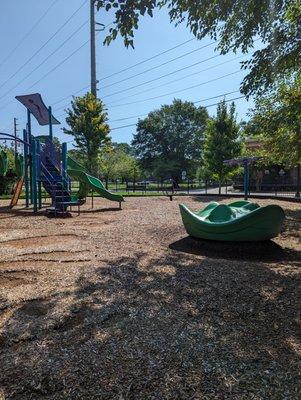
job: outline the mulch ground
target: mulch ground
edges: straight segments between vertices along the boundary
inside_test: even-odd
[[[299,399],[301,395],[299,368],[301,346],[298,340],[300,301],[300,203],[278,202],[285,210],[287,216],[282,234],[272,241],[260,243],[222,243],[196,240],[188,237],[182,225],[178,209],[179,200],[195,210],[204,207],[210,199],[186,197],[170,199],[161,198],[128,198],[121,212],[103,200],[97,199],[93,211],[86,204],[81,215],[62,219],[49,218],[42,214],[34,215],[21,206],[8,213],[5,201],[0,202],[0,399],[102,399],[152,399],[156,400],[221,399]],[[259,200],[259,205],[268,204],[270,200]]]

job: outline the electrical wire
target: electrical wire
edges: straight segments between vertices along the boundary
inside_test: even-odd
[[[187,69],[192,68],[192,67],[210,60],[220,56],[221,55],[216,55],[205,59],[204,59],[200,61],[189,65],[171,72],[141,83],[118,91],[108,95],[103,96],[103,98],[105,98],[113,96],[124,92],[153,82],[164,78],[165,77],[172,75]],[[104,86],[103,90],[105,88]]]
[[[34,54],[11,75],[5,82],[0,85],[0,89],[8,82],[20,72],[37,54],[39,54],[42,49],[61,31],[80,10],[85,4],[86,4],[87,0],[84,0],[80,7],[77,8],[71,15],[55,32]]]
[[[196,40],[196,38],[192,38],[192,39],[186,41],[179,44],[175,46],[146,59],[131,66],[123,69],[105,77],[98,79],[100,81],[107,79],[111,77],[119,74],[135,67],[143,64],[162,55],[167,53],[184,45],[192,41]],[[90,87],[90,85],[88,85],[74,93],[71,94],[53,103],[53,105],[55,105],[67,99],[73,95],[82,91]],[[112,22],[105,26],[105,28],[106,28],[113,24],[115,22],[113,20]]]
[[[58,68],[67,61],[75,54],[83,48],[89,41],[90,40],[87,40],[79,47],[73,51],[70,55],[65,58],[50,70],[45,74],[37,81],[28,88],[27,90],[29,90],[35,86],[39,83],[44,79]]]
[[[63,59],[60,63],[55,66],[37,81],[32,85],[28,88],[25,90],[29,90],[37,84],[51,73],[61,66],[64,63],[68,60],[89,42],[89,40],[88,40],[79,47],[73,51],[70,55]],[[5,108],[15,100],[13,100],[3,105],[0,109],[1,110]],[[74,93],[73,94],[73,95],[89,87],[89,85],[81,89]],[[105,28],[111,25],[112,23],[111,21],[111,23],[105,26]],[[62,101],[62,99],[61,99],[54,104],[56,104]],[[64,99],[65,99],[71,96],[66,96]],[[98,31],[97,35],[99,33]]]
[[[203,49],[213,45],[216,42],[212,42],[208,44],[183,54],[172,59],[162,63],[156,66],[150,68],[141,72],[128,77],[123,79],[119,81],[113,82],[113,83],[102,87],[102,89],[106,89],[107,88],[123,82],[133,78],[135,78],[138,76],[140,76],[148,72],[152,71],[168,64],[172,62],[185,57],[189,55],[199,51]]]
[[[0,63],[0,67],[6,63],[9,59],[15,52],[24,42],[27,38],[35,29],[39,24],[45,17],[51,9],[58,1],[59,0],[54,0],[51,4],[36,22],[31,28],[22,38],[18,43],[11,51],[4,60]]]
[[[122,126],[111,128],[111,131],[119,129],[127,128],[128,127],[132,127],[137,125],[137,123],[133,124],[125,125]],[[234,98],[226,100],[224,101],[227,102],[233,101],[243,98],[245,98],[244,94],[243,96],[241,96]],[[219,104],[220,103],[214,103],[209,105],[203,106],[206,108],[215,106]]]
[[[51,104],[53,105],[53,106],[63,101],[68,99],[76,94],[77,94],[90,87],[90,85],[86,85],[86,86],[67,96]],[[56,111],[60,109],[62,109],[60,108],[58,109],[56,109]],[[64,108],[67,106],[65,105],[63,108]]]
[[[177,82],[181,79],[182,80],[187,78],[193,76],[197,75],[201,73],[212,69],[244,57],[244,55],[236,57],[235,57],[231,59],[214,65],[209,67],[190,74],[184,76],[162,84],[158,86],[153,87],[131,95],[132,96],[140,95],[158,88],[160,88],[169,84]],[[128,90],[131,90],[135,88],[161,79],[192,67],[196,65],[217,57],[220,57],[220,55],[216,55],[218,56],[211,57],[209,58],[177,70],[171,72],[148,81],[142,83],[109,95],[101,97],[104,98],[110,97],[114,95],[119,94]],[[117,100],[121,101],[128,98],[128,95],[127,97],[119,99]]]
[[[192,38],[175,46],[157,54],[153,56],[139,62],[133,65],[123,69],[104,77],[99,79],[99,81],[105,80],[112,77],[127,71],[135,67],[143,64],[169,52],[182,46],[192,41],[196,40],[196,38]]]
[[[59,47],[58,47],[45,58],[37,67],[32,70],[20,81],[14,86],[1,96],[0,95],[0,99],[4,98],[7,95],[13,90],[23,83],[26,79],[30,76],[38,69],[43,65],[44,65],[46,61],[47,61],[58,51],[70,40],[74,37],[74,35],[80,31],[88,22],[88,20],[87,20],[76,29],[65,41],[61,43]]]
[[[164,94],[152,97],[145,99],[143,99],[132,102],[120,104],[112,104],[114,105],[109,104],[106,106],[110,106],[111,108],[124,106],[131,105],[147,101],[154,100],[160,98],[178,93],[192,89],[224,78],[230,76],[231,76],[240,72],[242,72],[242,70],[239,70],[232,72],[209,80],[192,86],[174,91]]]
[[[240,92],[239,90],[235,90],[235,91],[228,92],[211,97],[197,101],[191,103],[197,104],[201,102],[202,102],[214,99],[221,97],[223,97],[232,94]],[[130,119],[142,117],[147,116],[149,113],[145,114],[141,114],[129,117],[121,118],[113,120],[110,120],[110,123],[114,122],[118,122]]]
[[[147,101],[153,100],[181,92],[188,90],[207,84],[224,78],[239,73],[237,72],[241,72],[241,70],[237,70],[228,74],[223,75],[192,86],[164,94],[161,95],[139,100],[132,102],[120,104],[111,103],[106,105],[110,107],[111,108],[112,108],[131,105]],[[54,110],[55,111],[59,111],[65,108],[68,105],[65,105],[61,107]]]

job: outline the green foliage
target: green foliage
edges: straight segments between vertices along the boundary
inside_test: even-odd
[[[113,142],[112,145],[113,148],[117,150],[120,150],[129,155],[133,155],[134,153],[133,148],[127,143],[119,143]]]
[[[7,157],[8,166],[8,170],[14,171],[15,167],[15,156],[14,149],[10,147],[0,145],[0,151],[2,150],[6,153]]]
[[[99,161],[100,174],[105,177],[106,181],[111,180],[115,180],[119,179],[124,181],[136,180],[141,174],[138,164],[134,157],[127,153],[119,146],[116,147],[118,148],[108,147],[100,154]]]
[[[208,115],[207,111],[202,107],[198,108],[192,103],[179,100],[174,100],[173,104],[162,106],[161,109],[151,112],[148,117],[138,122],[137,128],[137,132],[134,136],[132,143],[135,153],[143,169],[161,178],[168,177],[180,177],[181,171],[186,170],[188,174],[194,175],[198,164],[201,158],[203,142],[204,131]]]
[[[300,69],[301,61],[301,9],[300,0],[207,0],[118,0],[97,0],[97,8],[103,8],[107,11],[115,8],[115,26],[110,29],[110,34],[104,39],[107,45],[120,34],[123,38],[126,46],[133,46],[134,30],[138,29],[139,19],[146,14],[152,17],[155,9],[165,7],[169,10],[170,21],[176,25],[186,23],[194,35],[200,40],[208,35],[213,39],[218,41],[218,50],[223,54],[240,49],[244,54],[253,49],[254,39],[259,38],[265,46],[263,49],[255,51],[251,59],[241,65],[245,68],[251,68],[250,72],[245,78],[242,85],[242,91],[248,95],[260,90],[264,91],[273,84],[277,79]]]
[[[196,180],[204,182],[209,180],[213,177],[212,176],[208,169],[203,165],[199,167],[196,172]]]
[[[227,105],[225,101],[221,101],[217,107],[217,113],[216,117],[208,120],[205,133],[205,137],[203,163],[203,167],[202,172],[206,177],[210,176],[210,178],[216,179],[220,182],[223,182],[233,174],[235,170],[232,166],[226,165],[222,161],[235,158],[241,154],[241,143],[239,139],[239,126],[236,121],[235,114],[235,106],[233,102],[228,109]]]
[[[0,146],[0,153],[2,149],[5,153],[7,157],[7,171],[4,177],[0,175],[0,195],[7,194],[10,192],[13,186],[16,179],[15,168],[15,159],[14,150],[11,148],[4,146]]]
[[[250,136],[257,138],[262,141],[263,145],[256,153],[263,156],[266,164],[281,164],[290,167],[296,166],[300,162],[301,150],[301,75],[297,76],[288,81],[282,81],[274,92],[257,97],[252,117],[248,125],[247,132],[252,133]]]
[[[97,159],[101,148],[110,141],[109,135],[110,129],[107,120],[108,120],[104,105],[101,100],[95,98],[91,93],[87,93],[84,97],[74,97],[71,103],[71,108],[67,110],[67,114],[66,123],[70,126],[70,130],[64,128],[64,133],[74,136],[76,146],[81,152],[85,167],[92,173],[96,173],[96,169]]]

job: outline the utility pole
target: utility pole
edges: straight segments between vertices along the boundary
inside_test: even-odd
[[[95,36],[95,31],[96,33],[95,26],[95,0],[90,0],[90,35],[91,57],[91,92],[96,98],[97,96],[97,89],[96,70],[96,57]]]

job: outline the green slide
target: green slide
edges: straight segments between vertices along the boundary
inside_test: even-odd
[[[184,205],[180,203],[180,210],[184,226],[188,234],[197,238],[222,241],[256,241],[267,240],[277,236],[280,232],[285,217],[283,209],[277,205],[269,205],[261,208],[258,204],[245,201],[236,201],[228,205],[212,202],[204,209],[196,213],[192,212]]]
[[[76,161],[69,156],[68,157],[68,167],[67,172],[70,177],[78,181],[89,189],[91,189],[96,192],[102,197],[112,201],[115,201],[120,203],[124,201],[123,196],[113,193],[107,190],[106,189],[101,181],[97,178],[92,176],[86,172],[85,168]]]

